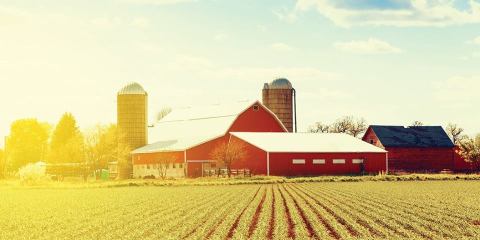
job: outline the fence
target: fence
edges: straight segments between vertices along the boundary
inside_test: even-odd
[[[221,176],[223,177],[228,176],[228,171],[226,168],[222,168],[220,169],[210,169],[204,170],[203,175],[203,176],[207,177],[215,176],[219,177]],[[248,169],[231,169],[231,175],[234,176],[252,177],[252,172]]]

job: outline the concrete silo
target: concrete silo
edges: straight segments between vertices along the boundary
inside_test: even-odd
[[[263,104],[271,110],[282,122],[289,132],[297,131],[296,116],[296,95],[295,90],[289,80],[285,78],[279,78],[269,83],[265,83],[262,93],[262,98]]]
[[[122,131],[125,136],[125,140],[132,150],[145,146],[148,142],[147,121],[148,123],[148,94],[139,83],[130,83],[120,90],[117,95],[117,125],[120,131]],[[127,170],[128,172],[123,174],[131,175],[132,169],[131,161],[128,161]]]

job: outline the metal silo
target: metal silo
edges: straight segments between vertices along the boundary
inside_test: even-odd
[[[289,132],[297,131],[296,116],[296,95],[295,90],[289,80],[285,78],[279,78],[269,83],[265,83],[262,93],[263,104],[271,110],[282,122]]]
[[[147,123],[148,121],[148,94],[139,83],[130,83],[120,90],[117,95],[117,126],[123,133],[125,135],[126,141],[132,150],[145,146],[148,141]],[[130,160],[128,166],[127,165],[128,174],[132,174],[132,166]]]

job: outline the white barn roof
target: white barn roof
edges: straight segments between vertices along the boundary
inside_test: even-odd
[[[149,138],[149,145],[143,147],[135,150],[131,153],[147,153],[167,151],[182,151],[222,136],[225,135],[236,119],[240,114],[244,112],[247,108],[255,103],[261,104],[257,102],[239,102],[234,104],[216,105],[178,109],[175,109],[165,117],[148,129]]]
[[[347,134],[335,133],[271,133],[237,132],[232,132],[231,134],[267,152],[288,153],[385,153],[386,151]]]

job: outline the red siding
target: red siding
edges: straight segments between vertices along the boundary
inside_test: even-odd
[[[386,153],[270,153],[270,175],[283,176],[298,176],[321,175],[350,174],[360,174],[360,164],[353,164],[351,159],[364,159],[364,171],[370,173],[377,173],[382,171],[386,172]],[[247,156],[245,160],[238,163],[234,164],[234,168],[247,168],[252,170],[257,175],[267,175],[267,157],[266,152],[244,141],[233,136],[231,137],[244,143],[246,147]],[[305,165],[292,164],[292,159],[305,159]],[[312,159],[325,159],[325,164],[314,165]],[[333,164],[332,159],[345,159],[345,164]]]
[[[369,128],[362,139],[370,144],[373,139],[373,144],[388,151],[389,166],[389,170],[395,171],[396,170],[416,172],[427,171],[441,171],[444,169],[454,170],[455,162],[461,162],[453,159],[455,158],[454,148],[419,148],[397,147],[384,147],[373,130]]]
[[[416,172],[421,171],[441,171],[444,169],[448,169],[453,170],[454,168],[453,159],[454,161],[454,152],[453,148],[385,148],[388,152],[389,162],[389,169],[395,170],[414,171]]]
[[[373,132],[372,128],[368,128],[362,140],[378,147],[383,148],[384,148],[374,131]]]
[[[178,152],[162,152],[152,153],[134,154],[132,157],[133,164],[149,164],[156,163],[157,160],[165,157],[170,158],[174,157],[176,161],[174,162],[179,163],[183,163],[184,161],[184,155],[183,151],[181,152],[180,152],[176,151]]]
[[[361,173],[361,164],[353,164],[351,159],[364,159],[364,170],[368,173],[377,173],[386,171],[386,153],[270,153],[270,175],[293,176],[324,175],[355,174]],[[293,164],[292,159],[305,159],[305,164]],[[313,159],[325,159],[325,164],[313,164]],[[333,164],[333,159],[345,159],[345,164]]]
[[[231,141],[237,141],[244,145],[246,151],[244,158],[239,160],[239,161],[232,164],[232,169],[249,169],[253,174],[258,175],[267,175],[267,157],[266,152],[234,136],[233,135]]]
[[[250,106],[247,110],[240,114],[234,123],[230,128],[228,132],[286,132],[283,126],[275,116],[268,110],[263,107],[263,105],[257,104],[253,104],[259,107],[258,110],[254,110],[254,106]]]

